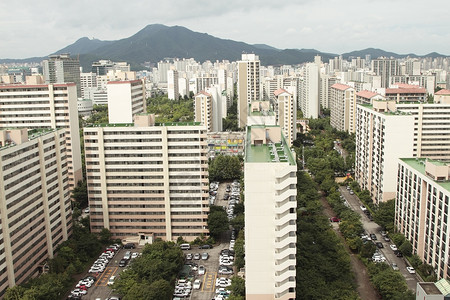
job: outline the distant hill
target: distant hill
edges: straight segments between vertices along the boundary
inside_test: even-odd
[[[281,50],[265,44],[250,45],[243,42],[217,38],[206,33],[195,32],[180,26],[169,27],[161,24],[149,25],[130,37],[114,41],[103,41],[84,37],[79,39],[74,43],[52,54],[69,53],[74,56],[79,55],[81,64],[86,71],[90,70],[92,62],[101,59],[110,59],[114,61],[127,61],[134,70],[141,69],[144,62],[156,63],[167,58],[193,58],[199,62],[222,60],[236,61],[240,59],[242,53],[254,53],[259,55],[262,65],[268,65],[299,64],[313,61],[315,55],[320,55],[325,62],[339,54],[324,53],[314,49],[287,49]],[[342,54],[344,58],[353,57],[360,57],[364,58],[366,54],[370,54],[373,59],[381,56],[398,58],[408,56],[419,57],[413,54],[403,55],[378,49],[370,48]],[[39,62],[46,58],[36,58],[17,60],[12,59],[4,60],[0,59],[0,63],[19,62]],[[445,56],[437,53],[431,53],[427,56],[435,57]]]

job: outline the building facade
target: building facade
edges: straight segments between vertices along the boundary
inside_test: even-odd
[[[143,80],[134,80],[132,81],[109,81],[107,85],[108,107],[108,111],[109,123],[133,123],[133,116],[137,114],[146,113],[146,89]]]
[[[71,189],[76,186],[77,182],[83,179],[81,157],[81,152],[79,128],[76,91],[76,87],[74,83],[68,83],[64,84],[22,85],[0,85],[0,128],[28,128],[32,129],[59,128],[64,128],[66,132],[66,144],[69,178],[69,182]]]
[[[69,54],[61,54],[59,55],[50,55],[48,60],[43,60],[43,71],[45,83],[49,84],[62,83],[75,83],[77,88],[77,98],[82,96],[81,90],[80,67],[79,59],[71,58]]]
[[[425,159],[409,158],[399,159],[397,178],[397,188],[395,218],[395,224],[398,230],[410,241],[413,248],[413,253],[417,254],[424,262],[430,265],[435,269],[438,278],[450,278],[449,254],[450,238],[448,234],[449,229],[448,210],[450,195],[450,164],[439,161]]]
[[[134,124],[110,124],[105,126],[84,128],[84,133],[91,230],[98,233],[104,228],[110,229],[114,238],[125,239],[143,233],[167,240],[176,240],[179,236],[190,241],[201,235],[208,235],[207,222],[209,210],[209,192],[206,128],[198,123],[186,124],[178,123],[159,125],[154,123],[154,115],[136,115]]]
[[[297,104],[292,94],[283,89],[280,89],[274,92],[275,101],[274,101],[276,108],[274,109],[277,113],[277,123],[281,128],[286,139],[288,145],[291,146],[296,138],[296,128]]]
[[[252,101],[257,101],[261,99],[260,88],[260,63],[259,56],[252,54],[242,54],[242,60],[237,62],[238,66],[238,81],[237,85],[238,95],[238,125],[241,129],[247,125],[247,119],[249,111],[249,106]]]
[[[340,131],[346,131],[351,133],[355,132],[356,126],[356,107],[355,90],[351,87],[344,84],[337,83],[331,86],[330,102],[330,125]]]
[[[296,198],[297,169],[295,155],[290,149],[283,136],[281,128],[277,126],[267,126],[256,125],[247,128],[244,170],[245,194],[245,265],[246,299],[251,300],[295,299],[296,275],[296,209],[297,205]]]
[[[213,111],[213,105],[212,96],[208,93],[204,91],[199,92],[194,98],[194,102],[195,122],[199,122],[206,126],[207,132],[213,131],[213,123],[212,119],[214,118],[212,111]]]
[[[1,223],[0,232],[0,298],[4,295],[7,287],[12,287],[38,275],[40,266],[47,258],[53,258],[56,247],[68,238],[72,229],[72,215],[68,178],[68,163],[67,159],[65,130],[31,130],[23,129],[0,130],[0,181],[0,219]]]

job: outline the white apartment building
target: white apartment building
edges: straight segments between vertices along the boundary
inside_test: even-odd
[[[330,101],[330,125],[340,131],[346,131],[351,133],[355,132],[356,126],[355,127],[356,107],[355,90],[351,87],[347,85],[339,83],[335,83],[331,88]]]
[[[168,94],[168,98],[171,100],[177,100],[179,99],[179,95],[178,78],[178,71],[174,70],[171,70],[167,71],[167,81],[168,85],[167,86]]]
[[[99,232],[104,228],[110,229],[114,238],[126,239],[144,235],[167,240],[175,240],[180,236],[189,241],[201,235],[208,235],[207,222],[209,210],[209,192],[206,128],[198,123],[178,123],[159,125],[154,123],[154,115],[143,115],[135,115],[135,124],[112,124],[101,126],[84,128],[87,180],[90,211],[91,232]]]
[[[297,180],[296,175],[297,169],[295,155],[284,138],[280,126],[247,126],[246,139],[244,172],[245,190],[245,266],[246,300],[295,299],[296,275],[296,205],[296,186]]]
[[[194,100],[195,122],[199,122],[205,126],[208,132],[217,131],[213,129],[212,119],[214,118],[212,111],[213,102],[212,97],[208,92],[202,91],[196,95],[195,94]]]
[[[7,288],[23,283],[28,279],[39,275],[39,268],[46,259],[52,258],[58,245],[67,240],[72,231],[72,213],[68,179],[68,165],[66,145],[65,129],[56,130],[48,129],[36,129],[28,131],[25,127],[20,129],[8,129],[0,131],[0,223],[0,299],[5,293]]]
[[[28,128],[32,129],[59,128],[64,128],[66,133],[66,145],[70,188],[73,188],[82,177],[81,149],[77,105],[77,98],[76,85],[72,83],[58,84],[26,85],[19,84],[11,85],[0,85],[0,128]]]
[[[373,101],[373,106],[365,105],[357,105],[356,149],[355,158],[355,177],[362,188],[370,191],[374,202],[386,201],[394,198],[396,189],[395,182],[397,159],[403,157],[413,157],[446,160],[450,159],[450,104],[409,103],[396,104],[395,101]]]
[[[108,105],[108,109],[109,123],[133,123],[133,117],[134,115],[146,112],[146,92],[145,85],[143,80],[134,80],[132,81],[109,81],[107,85]]]
[[[247,125],[247,119],[249,111],[249,106],[252,101],[256,101],[261,100],[260,85],[260,63],[259,56],[252,54],[242,54],[242,60],[237,62],[238,66],[238,86],[237,90],[238,94],[238,105],[237,109],[238,113],[238,125],[241,129]]]
[[[319,98],[319,68],[316,63],[309,63],[305,66],[303,79],[301,82],[301,91],[299,99],[300,103],[300,109],[302,110],[304,118],[318,118],[319,114],[320,107]]]
[[[90,91],[90,89],[95,88],[97,88],[97,74],[95,73],[89,72],[91,73],[81,73],[80,76],[80,81],[81,93],[80,97],[84,99],[92,99]]]
[[[400,75],[400,70],[399,66],[398,61],[397,59],[385,58],[379,58],[377,59],[373,59],[371,62],[372,68],[371,68],[374,73],[379,76],[381,76],[381,88],[385,88],[389,87],[390,77],[397,75]]]
[[[277,123],[281,128],[285,137],[286,137],[286,141],[289,146],[292,146],[292,144],[296,138],[296,121],[297,109],[296,102],[292,94],[283,89],[280,89],[274,92],[275,101],[274,102],[276,108],[274,109],[277,113]]]
[[[365,104],[372,105],[372,104],[374,100],[385,100],[384,97],[377,93],[370,91],[366,90],[362,90],[356,93],[356,104]]]
[[[405,235],[406,239],[410,241],[413,247],[413,253],[415,253],[426,263],[432,265],[436,272],[438,278],[450,278],[450,272],[449,259],[450,243],[448,209],[450,194],[450,164],[439,161],[427,159],[407,158],[401,158],[398,163],[397,184],[396,204],[395,213],[395,224],[398,230]]]

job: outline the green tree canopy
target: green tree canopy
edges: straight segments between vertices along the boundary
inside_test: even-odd
[[[228,219],[227,214],[223,207],[217,206],[213,206],[213,204],[210,208],[210,213],[209,213],[207,222],[209,231],[211,236],[215,238],[218,238],[221,234],[229,229],[229,223]]]

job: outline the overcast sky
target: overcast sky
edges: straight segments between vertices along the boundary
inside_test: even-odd
[[[82,37],[96,38],[102,40],[115,40],[131,36],[147,25],[157,23],[170,26],[179,25],[198,32],[207,33],[213,36],[253,44],[262,43],[281,49],[292,48],[313,48],[323,52],[341,53],[373,47],[402,54],[413,53],[422,55],[434,52],[450,55],[450,19],[448,15],[450,4],[447,0],[339,0],[248,0],[244,1],[232,0],[221,1],[207,0],[158,0],[74,0],[28,0],[14,1],[0,0],[0,58],[26,58],[36,56],[45,56],[65,47]]]

